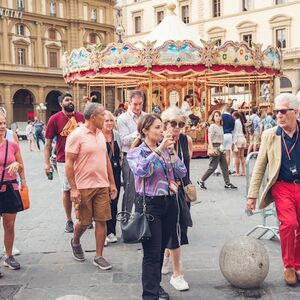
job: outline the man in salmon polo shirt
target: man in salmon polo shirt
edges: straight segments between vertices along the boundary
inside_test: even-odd
[[[101,131],[104,121],[104,107],[97,103],[90,103],[85,108],[84,113],[85,123],[76,129],[68,136],[65,149],[66,153],[66,161],[65,170],[67,178],[71,188],[71,199],[74,203],[76,216],[78,221],[74,229],[74,236],[71,240],[71,245],[74,259],[78,261],[85,261],[85,255],[80,243],[81,237],[91,222],[95,220],[96,255],[94,259],[93,264],[103,270],[108,270],[112,268],[111,264],[103,257],[103,250],[106,237],[106,221],[111,220],[111,207],[110,203],[111,199],[115,199],[117,195],[117,191],[114,180],[112,168],[107,154],[105,137]]]

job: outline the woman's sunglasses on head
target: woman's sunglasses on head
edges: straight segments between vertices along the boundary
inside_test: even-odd
[[[172,128],[176,128],[178,126],[180,128],[184,128],[185,126],[185,122],[181,121],[180,122],[174,121],[170,121],[170,124]]]

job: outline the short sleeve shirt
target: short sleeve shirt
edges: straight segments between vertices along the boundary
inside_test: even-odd
[[[19,151],[19,147],[17,143],[13,141],[8,141],[8,153],[6,167],[16,161],[15,156],[18,151]],[[6,141],[0,145],[0,182],[1,180],[4,165],[6,149]],[[4,181],[9,181],[14,180],[18,177],[17,176],[16,174],[11,176],[8,172],[8,169],[5,169],[4,176]],[[18,184],[13,184],[15,190],[18,190]],[[0,191],[3,192],[6,188],[3,186]]]
[[[59,162],[65,162],[65,154],[66,136],[61,136],[60,134],[63,130],[69,119],[63,112],[59,112],[50,117],[50,118],[48,122],[46,131],[45,135],[47,139],[54,139],[55,135],[57,137],[56,144],[56,161]],[[74,113],[75,120],[79,123],[84,123],[84,118],[82,114],[78,112]]]
[[[107,153],[106,142],[105,138],[102,132],[98,130],[95,134],[84,125],[77,128],[68,136],[66,144],[66,151],[78,155],[74,165],[76,187],[80,189],[109,187],[109,183],[107,171],[107,161],[106,157]]]

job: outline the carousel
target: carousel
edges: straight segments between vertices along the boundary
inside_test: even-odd
[[[212,110],[221,109],[227,105],[232,106],[236,109],[248,111],[254,106],[267,110],[271,110],[273,106],[274,92],[274,78],[281,75],[281,57],[279,49],[269,46],[264,51],[261,44],[252,43],[250,48],[247,43],[228,41],[221,45],[217,45],[218,41],[206,41],[193,34],[190,29],[174,12],[176,4],[169,4],[167,8],[168,14],[158,26],[142,40],[135,44],[121,41],[109,44],[103,50],[101,45],[93,45],[86,48],[75,49],[63,55],[62,60],[63,74],[66,82],[73,87],[73,92],[79,108],[84,96],[89,96],[97,92],[100,101],[105,107],[112,108],[117,107],[119,103],[127,102],[128,92],[133,89],[142,89],[145,93],[145,110],[149,112],[156,106],[163,110],[171,105],[181,105],[185,95],[192,95],[193,99],[191,104],[194,114],[199,116],[203,122],[207,119]],[[187,133],[193,138],[195,145],[195,156],[206,156],[207,143],[205,136],[205,131],[197,128],[187,128]]]

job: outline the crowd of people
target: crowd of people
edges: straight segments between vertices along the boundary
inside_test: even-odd
[[[91,102],[86,105],[83,114],[75,110],[73,98],[70,93],[63,93],[58,100],[62,110],[51,116],[47,123],[44,140],[43,132],[45,125],[37,118],[33,123],[29,121],[26,129],[30,151],[34,150],[33,142],[41,140],[45,143],[44,152],[44,167],[46,176],[50,176],[53,171],[51,160],[53,142],[55,138],[56,166],[61,185],[63,205],[66,217],[65,233],[71,233],[70,246],[75,261],[85,261],[85,254],[80,240],[86,230],[95,228],[96,251],[93,264],[103,270],[111,269],[112,265],[104,254],[104,246],[118,241],[116,228],[117,224],[118,204],[122,182],[124,191],[120,210],[130,213],[134,210],[138,212],[143,212],[145,202],[147,213],[154,218],[149,224],[152,238],[143,241],[142,283],[144,300],[170,299],[161,285],[162,276],[171,272],[170,283],[175,289],[181,291],[188,290],[189,286],[182,273],[181,256],[182,246],[189,243],[188,228],[193,225],[188,198],[185,187],[191,184],[190,171],[190,164],[193,152],[193,141],[183,130],[188,126],[196,127],[200,121],[187,109],[171,106],[160,114],[143,112],[144,96],[140,90],[134,90],[130,96],[127,110],[120,108],[116,117],[99,103]],[[224,112],[213,111],[207,123],[202,123],[200,128],[208,128],[208,145],[209,167],[197,182],[201,189],[207,190],[205,182],[220,166],[225,184],[225,189],[238,189],[231,183],[230,175],[245,176],[245,152],[248,138],[249,142],[248,153],[260,150],[254,178],[252,179],[247,207],[250,212],[254,210],[264,169],[274,153],[266,144],[275,136],[282,137],[284,151],[278,151],[278,156],[282,152],[282,165],[268,167],[272,181],[268,184],[273,187],[278,216],[281,223],[280,231],[286,283],[291,284],[300,273],[299,248],[300,243],[299,224],[300,198],[293,195],[293,189],[299,186],[298,171],[300,167],[297,159],[299,126],[297,122],[298,108],[294,98],[288,94],[275,98],[275,114],[278,120],[278,127],[272,112],[263,117],[257,108],[253,108],[250,116],[227,107]],[[26,186],[24,166],[16,135],[7,128],[5,110],[0,110],[0,165],[1,169],[0,200],[0,213],[3,219],[5,255],[4,265],[12,269],[19,269],[20,265],[13,254],[14,234],[14,225],[17,213],[24,209],[20,203],[19,188]],[[287,191],[283,200],[281,191]],[[266,199],[265,207],[271,202]],[[290,122],[294,128],[289,131]],[[73,214],[77,220],[74,226]]]

